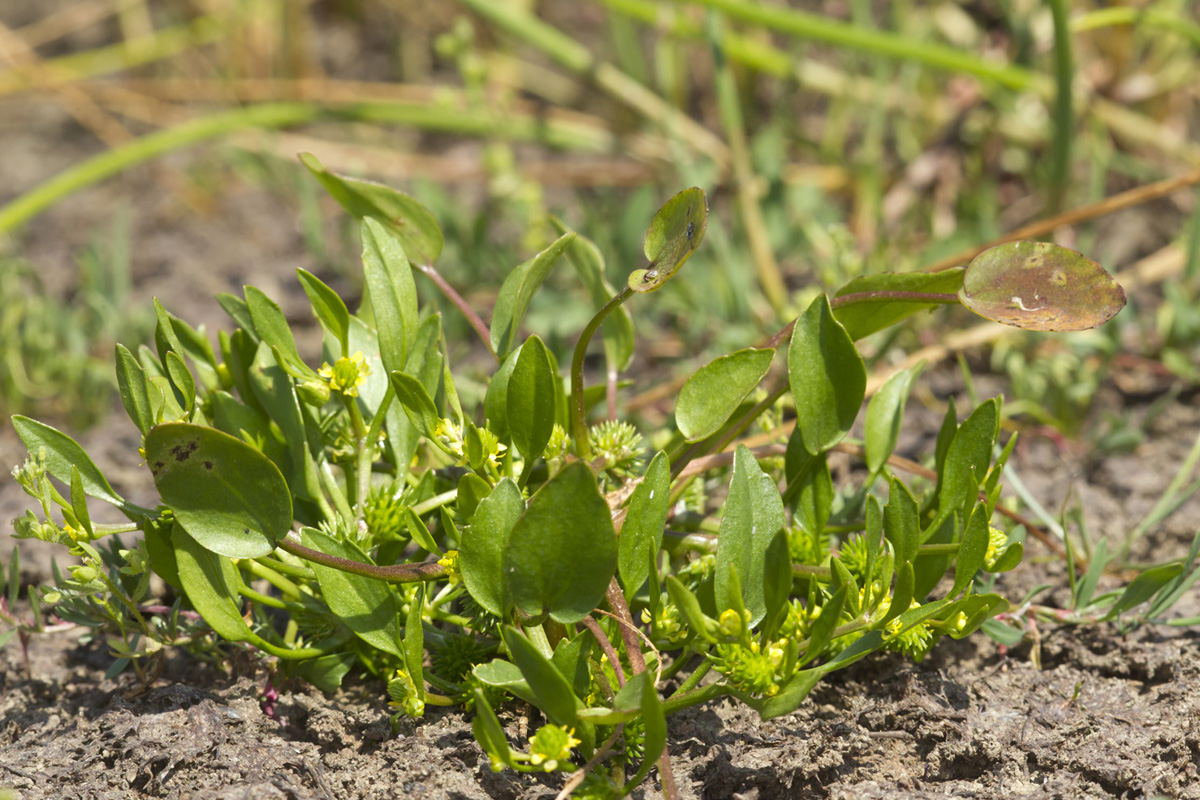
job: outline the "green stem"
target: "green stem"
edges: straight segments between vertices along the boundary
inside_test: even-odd
[[[1054,27],[1054,65],[1056,89],[1053,107],[1053,129],[1050,172],[1050,190],[1047,212],[1052,216],[1061,210],[1070,174],[1071,145],[1074,133],[1074,117],[1072,93],[1073,69],[1068,11],[1065,0],[1048,0]]]
[[[685,709],[709,702],[728,693],[728,687],[721,683],[714,683],[686,694],[682,695],[677,694],[663,703],[663,709],[664,715],[669,715]]]
[[[620,102],[636,110],[646,118],[662,125],[688,143],[694,150],[720,162],[728,161],[727,147],[720,138],[610,63],[598,62],[589,50],[574,39],[532,15],[520,10],[514,5],[487,0],[459,0],[464,6],[510,34],[533,46],[572,72],[589,77],[598,87]]]
[[[668,701],[687,694],[697,687],[702,679],[710,672],[713,667],[713,663],[709,660],[705,658],[680,685],[676,691]]]
[[[346,572],[385,581],[391,583],[405,583],[436,580],[446,576],[445,568],[435,561],[412,564],[402,564],[387,566],[374,565],[330,555],[304,546],[286,536],[278,542],[277,546],[289,553],[309,561]]]
[[[552,147],[608,152],[616,145],[610,132],[590,126],[520,114],[507,115],[500,123],[484,119],[475,109],[452,107],[435,104],[363,102],[355,104],[280,102],[261,104],[215,114],[155,132],[99,154],[58,174],[0,208],[0,234],[15,229],[70,194],[102,181],[128,168],[167,153],[244,129],[288,127],[328,117],[349,120],[396,124],[455,133],[541,142]]]
[[[312,581],[317,578],[310,568],[301,566],[296,566],[275,558],[267,557],[262,557],[254,560],[281,575],[300,580]]]
[[[590,459],[591,451],[587,423],[586,405],[584,398],[584,383],[583,368],[588,346],[592,338],[606,317],[628,299],[634,293],[627,285],[596,313],[582,332],[574,350],[571,378],[572,432],[575,442],[575,451],[577,456],[585,461]]]
[[[817,40],[879,56],[892,57],[958,73],[972,74],[1015,90],[1033,89],[1040,79],[1036,73],[1009,64],[992,61],[930,41],[919,40],[889,32],[858,27],[842,21],[782,6],[765,5],[745,0],[674,0],[681,3],[697,4],[723,11],[731,18],[767,28],[774,32],[798,38]]]
[[[413,512],[419,517],[457,500],[457,488],[434,496],[412,507]]]
[[[723,27],[719,13],[709,12],[708,34],[716,68],[716,91],[719,113],[730,151],[740,212],[763,292],[776,315],[781,315],[787,302],[788,294],[779,266],[771,247],[758,196],[758,180],[751,162],[737,85],[724,48]]]
[[[949,305],[957,304],[961,302],[958,294],[889,290],[872,291],[852,293],[835,297],[830,299],[831,308],[836,309],[857,304],[890,300]]]
[[[239,562],[239,566],[244,566],[252,575],[267,581],[281,592],[294,600],[300,600],[302,595],[298,586],[275,570],[253,559],[246,559]]]

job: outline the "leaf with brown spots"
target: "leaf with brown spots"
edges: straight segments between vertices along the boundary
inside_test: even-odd
[[[287,533],[292,523],[291,495],[285,480],[276,465],[259,451],[242,441],[212,428],[186,423],[164,423],[151,429],[145,440],[146,459],[164,503],[170,508],[179,524],[206,549],[221,555],[238,558],[251,558],[269,554],[279,539]]]
[[[1002,244],[980,254],[966,268],[959,296],[963,304],[977,314],[991,320],[1023,329],[1043,331],[1078,331],[1097,327],[1112,318],[1126,304],[1124,289],[1103,267],[1079,253],[1050,243],[1021,241]]]

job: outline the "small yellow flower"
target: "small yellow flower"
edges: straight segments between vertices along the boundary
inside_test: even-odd
[[[327,381],[331,389],[349,397],[358,397],[358,387],[364,382],[371,371],[362,352],[358,351],[348,358],[344,357],[338,359],[331,368],[328,363],[324,363],[318,372],[319,376]]]
[[[535,766],[541,766],[547,773],[556,770],[560,762],[569,759],[571,750],[581,744],[580,740],[574,737],[574,728],[566,728],[551,724],[541,727],[530,741],[530,753],[529,760]]]
[[[448,580],[452,583],[457,583],[461,578],[461,574],[459,554],[458,550],[449,550],[437,563],[446,569]]]

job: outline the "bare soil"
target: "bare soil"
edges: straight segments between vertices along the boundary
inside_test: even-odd
[[[1037,669],[1029,641],[1007,652],[982,635],[942,644],[920,665],[894,657],[873,658],[831,677],[791,716],[765,723],[730,701],[688,711],[670,719],[670,750],[681,792],[687,798],[1150,798],[1200,798],[1200,634],[1194,629],[1141,629],[1125,635],[1114,624],[1043,630]],[[284,688],[271,715],[262,708],[267,672],[250,661],[209,665],[180,654],[171,656],[159,680],[145,688],[128,676],[105,680],[110,658],[101,646],[80,646],[76,630],[35,639],[26,655],[15,641],[0,651],[0,798],[8,788],[14,798],[518,798],[553,797],[561,784],[493,773],[471,734],[468,715],[432,709],[425,719],[390,732],[385,691],[377,682],[353,682],[330,698],[306,687]],[[295,210],[264,189],[230,175],[217,200],[201,211],[181,199],[179,179],[196,161],[178,156],[160,164],[143,166],[68,200],[37,219],[25,231],[18,247],[68,303],[75,278],[73,257],[119,202],[133,209],[134,275],[138,303],[156,295],[177,314],[215,329],[225,323],[212,295],[254,281],[299,321],[308,315],[293,269],[317,267],[303,246]],[[1154,505],[1200,430],[1200,411],[1187,396],[1153,421],[1147,442],[1131,453],[1100,458],[1035,437],[1015,453],[1011,465],[1047,508],[1058,509],[1068,496],[1082,502],[1091,533],[1117,541]],[[0,203],[98,147],[53,105],[0,101]],[[136,501],[153,501],[149,476],[138,464],[136,435],[123,415],[117,415],[79,438],[119,490]],[[1041,583],[1056,587],[1040,600],[1060,604],[1067,599],[1064,567],[1033,542],[1024,563],[1001,586],[1014,600]],[[1161,561],[1184,553],[1200,519],[1200,503],[1194,498],[1140,544],[1135,557]],[[49,549],[20,541],[24,584],[49,580]],[[1135,417],[1148,409],[1107,387],[1101,401],[1104,412]],[[0,518],[10,519],[27,506],[17,485],[0,480]],[[0,426],[0,461],[10,467],[24,456],[10,425]],[[502,712],[512,731],[539,722],[531,709],[513,705]],[[931,432],[937,419],[916,409],[912,424]],[[1183,601],[1180,614],[1199,614],[1196,596]],[[659,796],[654,778],[634,796]],[[0,532],[0,554],[10,551],[7,528]]]

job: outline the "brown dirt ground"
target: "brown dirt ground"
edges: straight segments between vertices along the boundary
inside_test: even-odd
[[[1195,629],[1143,629],[1124,635],[1112,625],[1044,630],[1037,670],[1027,642],[1007,652],[980,634],[962,642],[945,641],[921,665],[886,656],[861,663],[824,681],[795,714],[766,723],[727,701],[672,717],[670,747],[682,795],[689,798],[1064,798],[1143,797],[1200,798],[1200,636]],[[462,713],[435,711],[392,736],[382,686],[355,682],[331,698],[305,687],[282,693],[274,720],[259,708],[266,673],[245,662],[213,666],[175,655],[154,685],[143,691],[128,678],[102,679],[110,658],[100,648],[77,645],[78,633],[66,632],[34,640],[27,664],[15,642],[0,652],[0,790],[18,798],[511,798],[553,797],[559,784],[491,773]],[[134,169],[103,187],[74,196],[31,223],[18,248],[65,297],[74,279],[73,258],[94,229],[106,225],[114,202],[132,202],[137,302],[156,296],[187,319],[219,327],[224,319],[211,296],[253,280],[298,320],[308,314],[293,269],[313,266],[295,225],[295,208],[280,207],[279,197],[236,179],[202,215],[179,198],[177,177],[194,161],[180,157]],[[1016,452],[1011,464],[1046,506],[1055,510],[1069,494],[1083,504],[1092,533],[1116,540],[1154,504],[1200,430],[1200,413],[1193,400],[1174,405],[1150,426],[1148,442],[1130,454],[1095,458],[1034,439]],[[0,101],[0,203],[97,147],[53,106]],[[149,479],[138,466],[132,426],[116,414],[80,439],[117,488],[136,501],[151,500]],[[1161,560],[1184,553],[1200,519],[1200,501],[1193,499],[1142,544],[1135,556]],[[1045,582],[1057,588],[1042,601],[1063,603],[1064,568],[1033,544],[1027,562],[1002,582],[1011,598]],[[23,582],[47,580],[48,550],[23,541]],[[9,519],[27,506],[15,483],[0,481],[0,518]],[[23,455],[10,426],[0,427],[0,462],[16,465]],[[1146,411],[1109,388],[1101,401],[1111,413],[1136,416]],[[528,710],[514,707],[504,712],[514,731]],[[1195,596],[1183,601],[1181,613],[1200,614]],[[634,796],[658,796],[654,779]],[[12,547],[2,531],[0,554]]]

